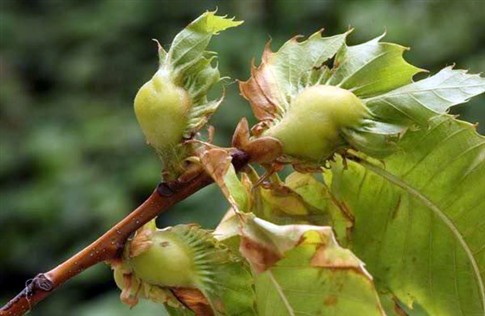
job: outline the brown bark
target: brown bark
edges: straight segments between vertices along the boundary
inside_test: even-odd
[[[139,228],[162,212],[211,183],[212,179],[206,173],[202,172],[187,182],[174,181],[169,183],[160,183],[146,201],[94,242],[61,264],[46,273],[41,273],[32,279],[20,293],[0,309],[0,316],[13,316],[22,315],[32,309],[34,305],[44,299],[65,282],[90,267],[98,263],[119,258],[125,242],[129,236]],[[247,153],[236,151],[232,155],[232,163],[237,170],[246,165],[249,160]]]

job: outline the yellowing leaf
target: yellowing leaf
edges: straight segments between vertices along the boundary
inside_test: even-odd
[[[258,315],[354,315],[384,315],[382,308],[371,277],[365,270],[362,262],[348,250],[340,247],[336,241],[331,228],[327,227],[306,225],[288,225],[280,226],[255,218],[249,218],[245,221],[242,236],[241,251],[251,263],[253,268],[256,272],[254,276],[257,301],[257,309]]]

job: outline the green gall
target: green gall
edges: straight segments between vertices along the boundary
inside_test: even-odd
[[[206,125],[211,116],[217,109],[222,100],[223,96],[214,100],[209,100],[208,93],[221,79],[219,71],[215,64],[216,54],[206,50],[212,37],[227,29],[240,25],[242,22],[215,15],[215,12],[205,12],[175,36],[169,50],[165,51],[158,42],[159,68],[151,80],[144,84],[137,93],[134,102],[135,114],[148,143],[156,150],[163,164],[162,174],[165,181],[170,181],[178,178],[185,170],[184,163],[186,159],[195,155],[195,144],[184,141],[196,137],[198,132]]]
[[[165,287],[195,287],[196,275],[193,253],[190,248],[176,235],[169,230],[157,230],[152,233],[150,237],[151,245],[144,251],[138,255],[129,259],[129,263],[135,275],[144,281],[154,285]]]
[[[223,243],[216,239],[212,232],[201,228],[195,225],[180,225],[157,230],[154,219],[137,231],[126,243],[121,260],[111,263],[117,285],[122,290],[121,300],[132,307],[137,303],[139,298],[150,300],[181,309],[192,308],[188,301],[195,294],[204,301],[204,306],[214,311],[216,315],[254,315],[253,309],[254,297],[251,274],[248,267],[239,256],[233,254]],[[188,299],[184,294],[189,294]]]
[[[405,48],[398,45],[380,42],[382,36],[360,45],[348,46],[345,41],[349,32],[324,38],[321,32],[317,32],[302,41],[300,37],[295,37],[286,42],[274,53],[268,44],[264,49],[260,66],[252,66],[250,79],[240,82],[241,95],[248,100],[255,116],[260,121],[251,129],[253,138],[268,137],[277,138],[282,144],[284,154],[273,161],[281,164],[290,163],[303,172],[312,172],[325,165],[327,160],[333,158],[334,154],[345,154],[347,149],[356,150],[379,159],[396,152],[398,140],[410,125],[410,121],[418,117],[418,113],[408,113],[414,101],[409,101],[398,108],[387,101],[401,96],[392,92],[401,89],[406,93],[405,85],[412,84],[412,76],[421,70],[407,63],[402,56]],[[418,112],[425,114],[430,108]]]
[[[190,96],[185,89],[177,86],[171,81],[169,74],[164,69],[160,69],[153,77],[153,78],[142,86],[135,97],[134,108],[137,119],[148,143],[156,149],[160,153],[167,151],[167,149],[176,145],[182,141],[184,132],[188,122],[188,113],[191,107],[191,100]]]
[[[317,85],[305,89],[295,97],[282,119],[266,131],[265,135],[274,137],[282,143],[284,154],[297,158],[319,162],[328,158],[338,149],[347,144],[341,133],[342,128],[356,127],[362,125],[365,118],[369,117],[369,112],[364,104],[350,91],[335,86]]]

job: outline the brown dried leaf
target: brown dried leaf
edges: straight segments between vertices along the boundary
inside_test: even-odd
[[[257,162],[262,164],[265,163],[271,163],[275,161],[279,157],[283,154],[283,148],[281,142],[275,138],[267,136],[252,140],[249,141],[244,150],[250,155],[251,161]]]
[[[233,135],[232,142],[232,146],[236,148],[242,149],[246,146],[249,141],[250,136],[249,127],[247,119],[244,116],[239,122],[237,126]]]
[[[281,254],[259,242],[255,241],[250,238],[243,236],[241,239],[240,247],[239,249],[241,253],[250,263],[256,273],[262,273],[273,265],[282,258]]]
[[[135,235],[133,239],[131,240],[129,250],[129,257],[135,257],[139,255],[147,250],[151,247],[153,243],[151,239],[151,237],[153,230],[149,229],[144,229],[144,227],[141,228]]]
[[[123,278],[124,286],[121,293],[120,298],[120,300],[131,308],[137,305],[139,301],[138,297],[139,291],[141,287],[141,284],[134,279],[135,277],[131,273],[129,274],[123,274]]]
[[[232,141],[232,146],[246,152],[250,157],[250,161],[263,164],[266,163],[272,163],[283,154],[283,148],[281,142],[275,138],[271,137],[262,137],[255,139],[250,139],[250,135],[248,123],[246,118],[242,118],[236,128]]]
[[[246,81],[240,81],[239,84],[242,96],[248,100],[257,119],[261,121],[274,119],[278,110],[278,105],[279,103],[277,94],[277,82],[271,70],[267,65],[270,59],[270,57],[273,53],[270,48],[270,42],[268,42],[263,53],[262,62],[259,67],[256,67],[253,60],[251,71],[251,77]]]
[[[196,289],[186,288],[172,288],[171,290],[175,297],[191,310],[198,316],[213,316],[214,313],[208,301],[201,291]]]
[[[225,185],[224,178],[231,164],[232,159],[230,155],[226,150],[219,148],[214,148],[206,151],[201,155],[201,161],[203,166],[206,171],[213,179],[219,186],[225,195],[230,195],[230,193]]]
[[[232,168],[231,162],[232,158],[228,151],[220,148],[214,148],[208,150],[202,154],[201,159],[202,164],[207,173],[212,177],[214,181],[220,188],[222,192],[235,211],[240,211],[240,206],[234,197],[226,182],[227,181],[226,176],[230,168]],[[234,175],[232,176],[236,177],[233,169]]]

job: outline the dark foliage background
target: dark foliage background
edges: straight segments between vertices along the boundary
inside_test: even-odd
[[[265,43],[271,37],[274,50],[295,34],[309,35],[324,26],[328,35],[344,32],[349,26],[356,27],[349,40],[354,43],[362,42],[387,31],[387,39],[413,48],[405,55],[410,62],[433,72],[450,64],[476,72],[485,71],[485,1],[480,1],[257,1],[185,1],[123,0],[46,1],[0,0],[0,305],[20,290],[27,279],[54,266],[85,246],[143,201],[159,180],[159,164],[156,157],[146,145],[132,112],[132,100],[138,88],[155,72],[157,65],[156,46],[150,39],[157,38],[166,46],[180,29],[204,11],[218,7],[219,12],[247,21],[241,27],[225,32],[214,39],[211,48],[219,52],[221,73],[244,80],[249,76],[249,67],[253,56],[258,61]],[[130,310],[118,301],[119,294],[107,266],[98,265],[72,280],[50,298],[38,306],[30,315],[130,315]],[[210,187],[196,194],[159,219],[160,225],[195,222],[207,227],[214,227],[227,206],[216,188]],[[228,145],[232,131],[242,115],[252,118],[247,104],[239,96],[236,82],[226,86],[227,98],[211,123],[217,127],[217,144]],[[480,132],[485,132],[485,110],[483,97],[453,110],[467,120],[481,123]],[[135,309],[139,314],[162,314],[160,307],[145,302]]]

